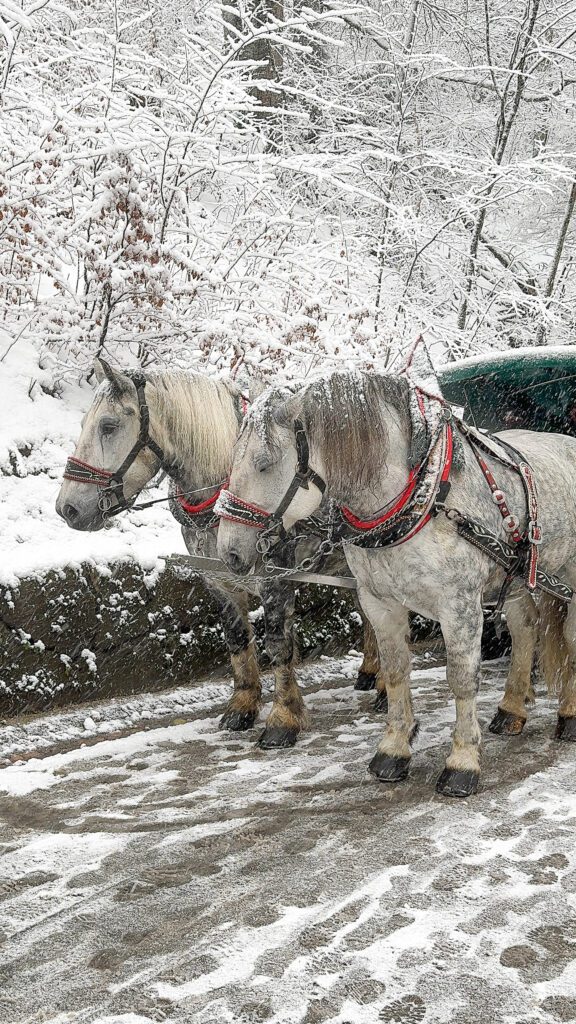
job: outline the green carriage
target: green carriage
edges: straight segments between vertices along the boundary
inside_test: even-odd
[[[443,393],[452,404],[463,408],[466,420],[479,427],[494,431],[523,427],[535,430],[576,434],[576,346],[508,350],[504,352],[488,353],[442,366],[438,375]]]

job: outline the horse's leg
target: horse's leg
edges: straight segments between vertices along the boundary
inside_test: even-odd
[[[267,749],[293,746],[299,733],[306,725],[306,714],[301,693],[294,671],[294,650],[293,629],[295,594],[294,585],[289,583],[266,584],[262,592],[266,637],[266,648],[274,671],[275,683],[272,708],[258,742],[260,748]]]
[[[510,666],[506,682],[505,691],[497,711],[489,725],[489,731],[496,734],[517,735],[522,732],[527,718],[526,703],[533,691],[531,682],[533,659],[538,633],[538,613],[535,603],[529,593],[508,600],[505,606],[507,624],[512,640],[512,649]]]
[[[368,691],[374,689],[379,668],[378,649],[375,634],[358,601],[358,603],[363,625],[363,659],[359,670],[354,688],[361,691]]]
[[[480,675],[483,617],[480,601],[471,597],[470,601],[446,606],[441,619],[441,626],[446,648],[447,662],[447,682],[456,700],[456,719],[451,750],[436,786],[436,791],[446,796],[465,797],[476,792],[480,773],[479,755],[481,735],[477,719],[476,698]]]
[[[560,685],[560,695],[557,724],[555,732],[555,738],[564,742],[576,742],[576,598],[565,608],[559,602],[555,602],[555,615],[560,623],[565,616],[563,633],[565,645],[558,644],[559,650],[556,654],[557,662],[557,675]],[[574,588],[576,584],[576,574],[572,573],[569,584]],[[554,608],[554,601],[548,601],[550,608]],[[550,625],[550,632],[553,633],[553,626]]]
[[[372,625],[377,641],[383,684],[388,695],[388,718],[385,732],[369,765],[369,769],[380,781],[395,782],[405,779],[408,773],[411,751],[410,743],[416,734],[417,727],[413,714],[409,687],[411,658],[408,643],[409,627],[407,609],[399,603],[391,602],[385,605],[369,591],[359,588],[358,595],[364,610]]]
[[[261,686],[255,646],[248,617],[248,599],[245,591],[232,594],[206,581],[208,589],[220,608],[226,644],[230,655],[234,681],[234,692],[219,723],[220,728],[235,731],[243,731],[252,727],[258,715],[261,704]]]

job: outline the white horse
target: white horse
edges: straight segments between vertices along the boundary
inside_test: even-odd
[[[221,497],[217,510],[223,517],[219,530],[218,553],[234,571],[245,574],[256,561],[258,533],[275,528],[280,505],[285,529],[317,512],[324,487],[340,511],[346,558],[357,581],[359,600],[375,631],[389,702],[388,725],[369,768],[382,782],[406,778],[415,728],[409,688],[410,656],[407,641],[409,609],[440,623],[446,647],[447,681],[456,701],[456,721],[451,750],[436,787],[440,793],[462,797],[476,791],[480,770],[476,696],[480,675],[483,602],[497,598],[506,573],[479,543],[482,529],[467,528],[473,542],[466,538],[466,523],[481,523],[501,547],[524,535],[528,526],[524,485],[506,450],[486,439],[488,450],[480,460],[465,426],[448,425],[449,409],[436,405],[442,412],[424,447],[414,423],[414,390],[405,379],[388,375],[339,373],[295,390],[269,390],[259,398],[247,418],[236,448],[229,488]],[[539,599],[539,611],[517,576],[509,589],[506,610],[515,645],[507,696],[499,714],[523,717],[539,613],[548,682],[561,688],[557,739],[576,740],[576,603],[564,604],[576,582],[576,438],[516,430],[497,435],[521,451],[537,480],[540,571],[561,574],[566,583],[545,577],[554,592]],[[370,537],[390,529],[389,546],[370,547]],[[536,572],[535,544],[529,545],[530,570]],[[453,440],[458,443],[458,458],[449,466]],[[531,538],[539,541],[538,527],[533,521]],[[369,539],[361,546],[364,528]]]
[[[55,507],[71,528],[86,531],[102,529],[108,516],[126,509],[162,467],[172,480],[171,510],[180,523],[188,552],[215,557],[217,517],[213,514],[217,495],[230,470],[233,446],[247,405],[238,386],[231,380],[214,380],[198,373],[158,372],[147,376],[113,370],[104,359],[95,360],[95,372],[99,384],[92,404],[85,417],[74,456],[69,461]],[[307,718],[294,671],[293,617],[294,613],[294,584],[273,581],[261,588],[265,619],[266,647],[276,675],[273,705],[258,743],[264,749],[293,745]],[[234,678],[234,691],[220,723],[222,728],[240,732],[253,726],[261,707],[261,682],[248,610],[249,595],[258,588],[226,585],[203,579],[219,607]],[[376,643],[371,627],[365,622],[364,658],[356,684],[358,689],[378,688],[377,710],[387,710],[384,683],[377,680],[378,669]],[[340,571],[346,564],[342,555],[339,566],[332,560],[331,571]],[[306,553],[313,551],[317,541],[306,541]],[[293,558],[303,555],[301,541]]]

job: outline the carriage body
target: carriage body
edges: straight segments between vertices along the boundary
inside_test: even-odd
[[[527,429],[576,435],[576,347],[556,347],[516,349],[482,355],[444,365],[439,369],[438,377],[444,397],[452,404],[463,408],[465,419],[477,427],[493,432],[520,427]]]

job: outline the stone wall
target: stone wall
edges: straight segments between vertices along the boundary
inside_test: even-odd
[[[18,590],[0,590],[0,716],[36,710],[70,702],[194,683],[228,662],[218,612],[198,577],[183,579],[168,566],[153,584],[138,565],[121,563],[100,571],[89,565],[48,574],[40,579],[23,579]],[[360,624],[351,592],[307,585],[298,592],[298,640],[301,656],[344,651],[361,644]],[[256,610],[253,617],[255,631],[261,647],[262,621]]]

